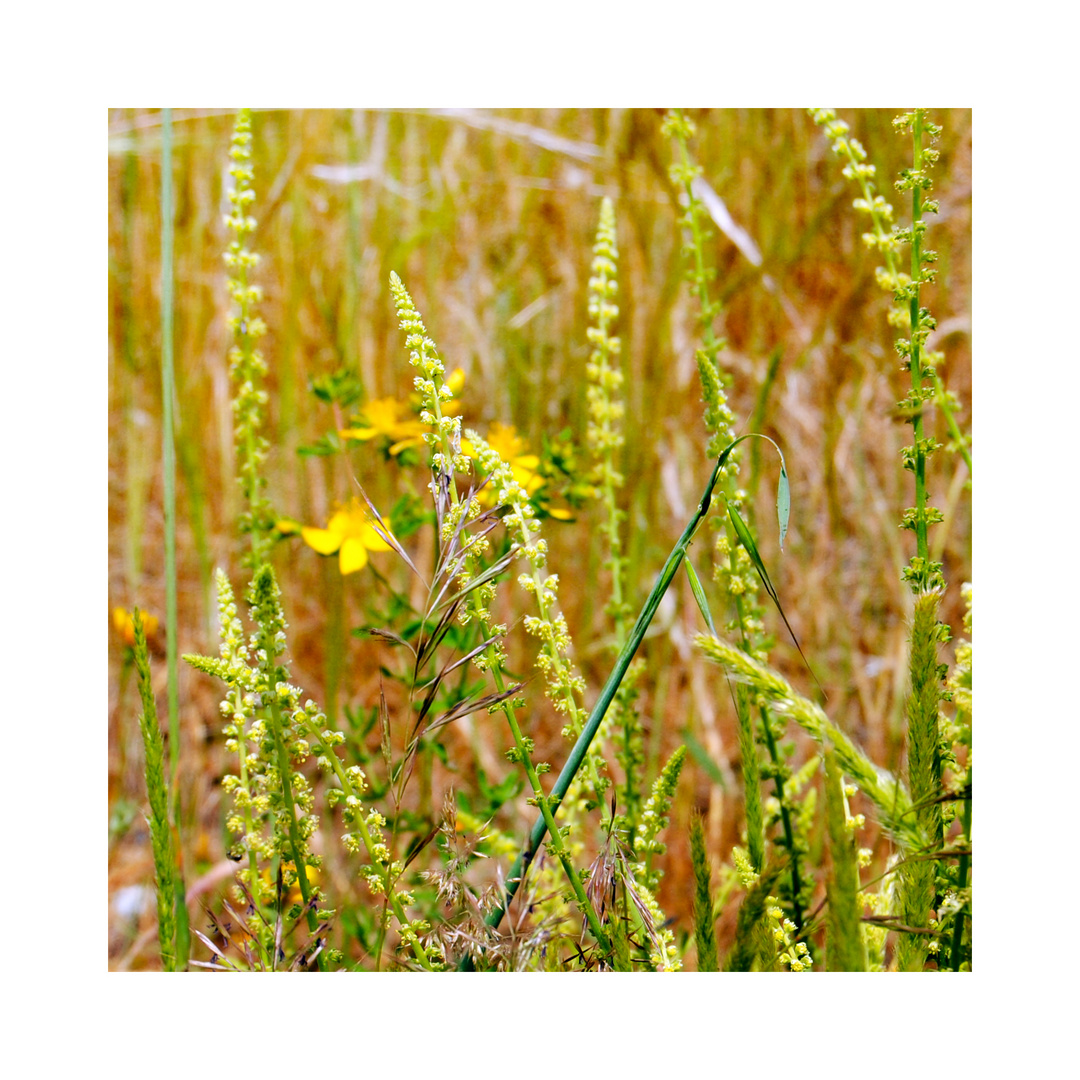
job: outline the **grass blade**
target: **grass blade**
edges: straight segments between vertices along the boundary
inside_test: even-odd
[[[825,700],[827,696],[809,663],[783,610],[777,594],[758,551],[751,532],[734,507],[729,504],[728,511],[737,535],[751,559],[764,587],[777,609],[807,669]]]
[[[790,488],[788,476],[782,458],[780,476],[778,484],[777,503],[777,510],[779,529],[779,546],[782,553],[787,533],[790,513]]]

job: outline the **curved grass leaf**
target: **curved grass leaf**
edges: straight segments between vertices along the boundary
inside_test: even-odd
[[[827,700],[827,696],[809,663],[786,616],[761,558],[750,530],[735,508],[729,504],[728,509],[731,521],[740,540],[751,559],[764,587],[775,605],[807,669],[810,673],[823,697]]]
[[[781,468],[777,496],[777,511],[779,527],[779,546],[782,553],[787,532],[790,513],[790,485],[784,462],[781,454]]]

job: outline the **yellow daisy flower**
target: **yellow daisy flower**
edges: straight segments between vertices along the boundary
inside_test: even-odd
[[[360,426],[344,429],[338,433],[344,438],[365,442],[383,434],[391,440],[390,454],[395,455],[408,446],[423,444],[422,435],[428,428],[418,420],[401,418],[408,406],[394,398],[382,398],[369,401],[361,410],[359,418]]]
[[[392,549],[376,530],[368,510],[360,501],[355,498],[332,515],[325,529],[304,526],[300,531],[304,542],[320,554],[327,555],[338,553],[340,570],[344,576],[361,569],[368,563],[368,551],[384,551]]]
[[[340,430],[340,437],[360,441],[368,441],[379,436],[385,436],[391,441],[390,454],[394,457],[407,447],[423,445],[423,435],[433,429],[409,414],[410,406],[393,397],[370,400],[361,408],[356,426]],[[464,373],[459,367],[446,379],[446,384],[455,395],[459,394],[464,384]],[[451,400],[443,404],[443,412],[447,415],[453,415],[460,406],[458,402]]]

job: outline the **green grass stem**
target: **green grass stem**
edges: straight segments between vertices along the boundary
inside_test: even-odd
[[[174,430],[175,381],[173,347],[173,248],[174,224],[172,174],[172,134],[171,109],[162,110],[161,232],[161,341],[163,460],[163,486],[165,533],[166,653],[167,668],[170,771],[175,786],[178,772],[180,742],[179,725],[176,551],[176,458]]]

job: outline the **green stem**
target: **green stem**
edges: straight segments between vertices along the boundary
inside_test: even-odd
[[[174,222],[172,180],[172,140],[171,109],[163,109],[162,119],[161,260],[162,403],[163,475],[166,612],[166,656],[170,771],[173,800],[172,815],[178,843],[181,812],[180,788],[178,781],[180,740],[179,721],[176,538],[176,459],[174,429],[174,412],[175,382],[173,348],[173,254]],[[191,947],[181,863],[178,857],[176,900],[177,931],[176,940],[176,968],[185,969]]]
[[[611,950],[610,942],[583,887],[580,877],[572,863],[555,825],[552,800],[545,795],[512,706],[507,702],[502,702],[502,708],[534,794],[534,799],[540,811],[545,830],[552,838],[550,848],[559,861],[569,881],[579,906],[584,913],[594,936],[605,954],[609,954]],[[492,665],[492,673],[498,692],[502,693],[504,689],[501,671],[495,662],[493,647],[488,650]],[[521,873],[522,878],[529,867],[526,861]],[[530,862],[536,850],[535,846],[528,858]]]
[[[179,728],[176,555],[176,502],[175,498],[176,464],[174,432],[173,281],[173,221],[171,109],[164,109],[162,115],[162,186],[161,190],[162,220],[161,261],[162,399],[165,543],[165,574],[170,768],[175,792],[179,751]]]
[[[270,697],[271,726],[276,752],[284,802],[290,846],[300,889],[305,907],[308,928],[314,933],[318,926],[318,917],[311,903],[311,887],[307,877],[293,799],[291,779],[291,767],[284,741],[281,711],[275,696]],[[319,971],[325,971],[325,952],[320,950],[318,957]],[[268,648],[265,641],[262,648]]]
[[[325,756],[338,781],[347,797],[355,799],[357,804],[353,822],[374,864],[375,859],[373,854],[374,842],[365,820],[360,812],[359,803],[362,795],[353,784],[339,758],[332,752],[328,752]],[[402,904],[389,879],[389,875],[385,873],[386,895],[391,908],[401,927],[406,927],[409,922]],[[429,958],[414,934],[411,940],[411,946],[415,957],[424,969],[430,971],[434,970]],[[321,740],[322,736],[317,727],[309,721],[303,724],[304,729],[310,740],[315,743]],[[381,960],[381,947],[378,953]]]
[[[548,798],[555,808],[565,795],[580,767],[626,672],[658,608],[662,598],[678,570],[696,530],[707,513],[711,502],[713,488],[721,469],[734,446],[730,444],[718,458],[697,510],[685,528],[665,563],[606,682],[583,730],[576,742]],[[499,925],[549,827],[543,812],[535,823],[525,846],[508,872],[505,900],[487,917],[486,923],[493,928]],[[471,969],[471,961],[466,957],[459,965],[459,969]]]
[[[916,396],[921,393],[923,378],[921,359],[920,281],[922,258],[922,234],[919,228],[922,215],[922,186],[916,182],[912,188],[912,223],[911,268],[912,289],[909,305],[911,343],[910,366],[912,388]],[[915,452],[916,513],[915,517],[917,552],[925,567],[929,560],[927,535],[925,474],[926,456],[922,448],[923,432],[922,410],[917,410],[912,418]],[[923,111],[916,109],[912,127],[913,139],[913,167],[916,172],[922,171],[922,159]]]

